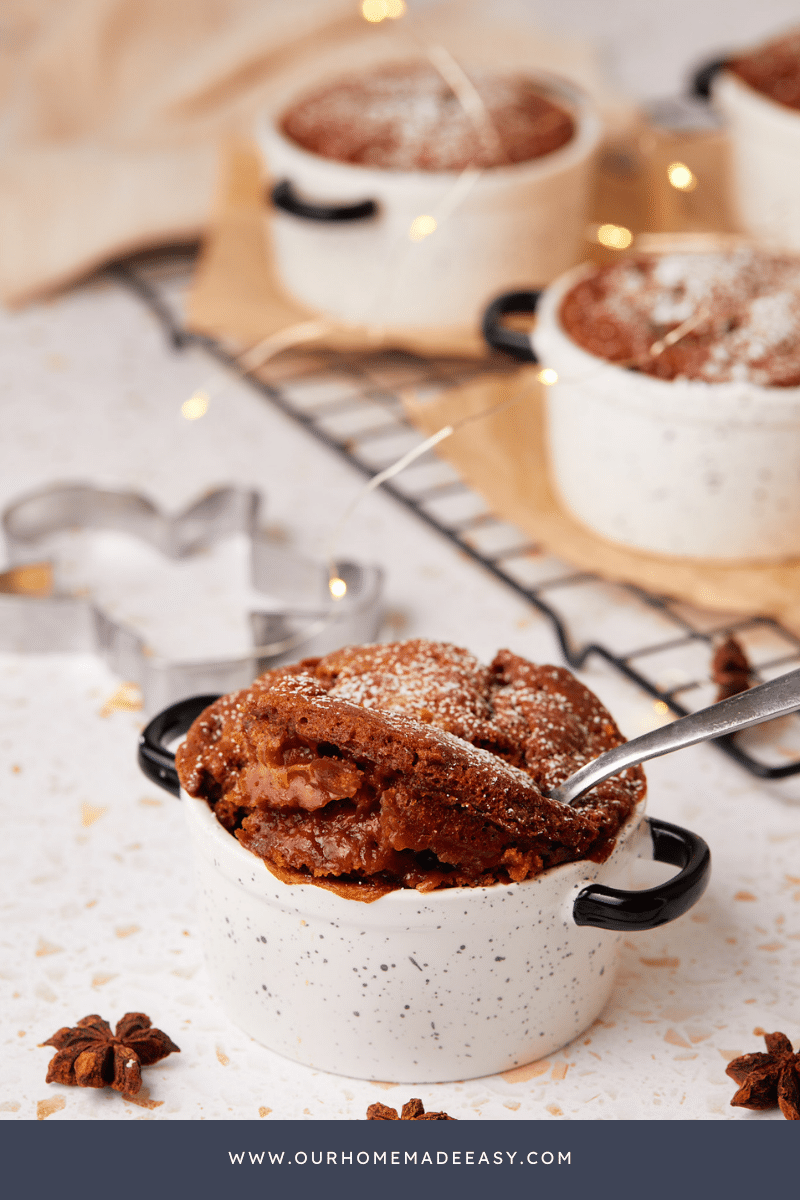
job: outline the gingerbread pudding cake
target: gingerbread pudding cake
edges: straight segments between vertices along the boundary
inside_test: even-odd
[[[748,53],[729,59],[725,66],[752,88],[775,102],[800,111],[800,28],[767,43]]]
[[[800,259],[770,254],[743,246],[733,251],[709,253],[678,253],[626,259],[600,267],[574,285],[562,301],[560,315],[564,330],[579,347],[600,358],[664,380],[697,380],[709,383],[746,382],[770,388],[792,388],[800,385]]]
[[[470,73],[470,111],[433,66],[414,63],[395,63],[335,81],[300,99],[281,117],[280,128],[290,140],[312,153],[336,161],[392,171],[460,171],[468,167],[491,168],[527,162],[566,146],[575,134],[575,122],[569,112],[549,98],[535,82],[520,74],[506,75],[482,71]]]
[[[547,792],[584,764],[625,740],[599,700],[564,668],[535,665],[503,649],[487,667],[462,648],[424,640],[346,648],[329,655],[269,671],[244,690],[217,700],[196,719],[175,758],[183,790],[208,802],[220,823],[285,883],[317,883],[351,897],[369,900],[397,888],[432,889],[524,881],[557,864],[584,858],[603,862],[646,787],[641,767],[629,768],[591,790],[572,807],[549,800]]]

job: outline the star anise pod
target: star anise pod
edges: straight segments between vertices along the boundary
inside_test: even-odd
[[[790,1040],[782,1032],[764,1033],[768,1053],[754,1053],[741,1056],[728,1064],[726,1074],[740,1085],[730,1104],[756,1110],[766,1110],[778,1105],[787,1120],[800,1120],[800,1052],[793,1053]]]
[[[425,1121],[442,1120],[456,1120],[443,1112],[435,1112],[425,1113],[422,1101],[417,1098],[413,1098],[402,1106],[402,1111],[399,1117],[396,1109],[378,1102],[369,1106],[367,1110],[367,1120],[421,1120]]]
[[[740,643],[734,637],[728,637],[725,641],[718,645],[713,656],[711,670],[711,680],[718,685],[717,702],[736,695],[749,689],[752,674],[750,664]]]
[[[76,1027],[63,1027],[42,1045],[54,1046],[57,1052],[49,1064],[46,1081],[73,1086],[103,1088],[108,1086],[121,1093],[136,1094],[142,1086],[141,1067],[153,1064],[179,1049],[164,1032],[152,1027],[149,1017],[141,1013],[128,1013],[118,1022],[114,1034],[107,1022],[97,1014],[91,1014],[78,1021]]]

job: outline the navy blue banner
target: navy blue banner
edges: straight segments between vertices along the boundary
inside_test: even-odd
[[[6,1122],[0,1128],[3,1192],[11,1200],[52,1196],[62,1200],[108,1196],[116,1200],[172,1200],[189,1195],[192,1200],[232,1200],[277,1196],[300,1200],[376,1196],[383,1200],[414,1200],[457,1192],[458,1200],[485,1200],[499,1189],[514,1196],[569,1200],[681,1200],[725,1195],[726,1200],[742,1200],[774,1190],[796,1194],[799,1133],[791,1122],[756,1120],[727,1122],[510,1122],[488,1121],[436,1122],[153,1122]]]

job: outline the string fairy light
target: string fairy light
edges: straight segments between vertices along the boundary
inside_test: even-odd
[[[184,418],[191,421],[196,420],[204,416],[208,409],[210,401],[210,397],[208,392],[202,388],[195,391],[181,406],[181,413]]]
[[[423,46],[426,56],[447,85],[472,123],[488,154],[494,157],[504,157],[502,142],[487,107],[475,85],[453,55],[441,43]],[[408,234],[409,241],[419,242],[431,235],[443,221],[447,219],[463,201],[482,174],[481,168],[466,167],[436,206],[433,213],[417,215],[412,222]],[[419,48],[419,43],[406,31],[405,36]]]
[[[434,216],[429,214],[423,214],[413,219],[408,236],[411,241],[416,242],[422,241],[436,230],[438,226],[438,222]]]
[[[667,167],[667,175],[670,185],[677,190],[685,192],[692,192],[696,187],[698,182],[697,178],[690,168],[684,163],[675,161]]]
[[[531,395],[530,390],[527,386],[478,413],[469,414],[444,426],[411,449],[394,462],[370,478],[354,496],[335,525],[328,540],[326,553],[329,575],[329,589],[333,599],[341,599],[346,593],[346,583],[338,576],[335,558],[337,546],[344,529],[361,501],[380,486],[398,475],[415,461],[459,430],[472,423],[499,414]]]
[[[711,316],[705,307],[701,307],[697,312],[691,315],[661,338],[651,344],[648,351],[650,357],[657,357],[669,347],[675,344],[687,334],[703,324]]]
[[[618,250],[624,250],[632,245],[634,238],[632,231],[625,226],[608,223],[604,223],[595,228],[592,235],[597,242],[607,248]]]
[[[428,59],[444,80],[475,127],[487,153],[492,157],[507,158],[501,138],[485,103],[478,90],[463,68],[446,47],[440,44],[433,44],[425,47]]]
[[[363,0],[361,7],[362,16],[368,23],[377,24],[387,19],[392,20],[397,20],[403,17],[408,9],[405,0]]]
[[[702,307],[662,337],[651,343],[644,355],[640,355],[626,359],[614,360],[603,360],[622,369],[634,369],[641,368],[649,358],[657,358],[668,348],[674,345],[688,334],[705,323],[711,317],[706,307]],[[599,368],[593,367],[587,371],[568,376],[566,381],[570,383],[582,383],[594,376]],[[540,377],[550,373],[550,369],[546,368],[539,373],[540,382],[553,383],[558,381],[558,375],[553,371],[555,378],[548,381]]]
[[[455,426],[447,425],[420,443],[382,471],[373,476],[356,494],[345,509],[329,538],[326,554],[329,577],[329,589],[333,599],[341,599],[346,593],[346,583],[338,576],[335,558],[335,551],[342,533],[356,508],[365,497],[384,483],[398,474],[413,462],[455,432]]]
[[[330,331],[331,326],[329,321],[320,319],[297,323],[275,333],[268,335],[239,357],[238,362],[243,373],[248,374],[262,366],[279,352],[305,342],[318,339]]]
[[[408,233],[409,239],[414,242],[422,241],[436,230],[453,212],[463,201],[483,172],[479,168],[467,167],[462,170],[453,184],[436,205],[431,214],[422,214],[413,220]]]
[[[318,339],[330,331],[331,323],[322,318],[298,323],[266,336],[249,349],[234,357],[234,362],[230,368],[218,370],[204,381],[181,406],[181,413],[188,420],[195,420],[205,415],[212,399],[217,399],[231,383],[231,373],[243,378],[264,365],[272,358],[282,351],[304,343]]]

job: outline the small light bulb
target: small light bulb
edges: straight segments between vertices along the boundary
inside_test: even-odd
[[[409,236],[410,240],[417,242],[421,241],[435,231],[437,227],[437,221],[433,216],[425,214],[417,217],[413,221],[409,230]]]
[[[181,408],[181,412],[184,418],[188,420],[196,420],[204,416],[208,409],[209,405],[209,397],[207,393],[203,391],[198,391],[182,404]]]
[[[361,7],[362,15],[367,22],[374,23],[379,23],[385,19],[389,14],[387,10],[388,6],[387,0],[363,0]]]
[[[538,372],[538,379],[544,386],[551,386],[558,381],[558,374],[553,368],[544,368]]]
[[[604,224],[599,226],[595,235],[598,242],[605,247],[618,250],[627,249],[633,241],[633,235],[630,229],[623,226],[612,224]]]
[[[345,581],[339,577],[332,577],[329,581],[329,589],[331,594],[334,599],[340,599],[344,597],[347,591],[347,585]]]
[[[669,707],[666,702],[659,700],[653,701],[653,707],[656,712],[660,714],[668,714],[670,711]]]
[[[692,191],[697,185],[697,178],[691,170],[686,164],[679,162],[673,162],[667,169],[667,174],[669,182],[674,189],[686,192]]]

